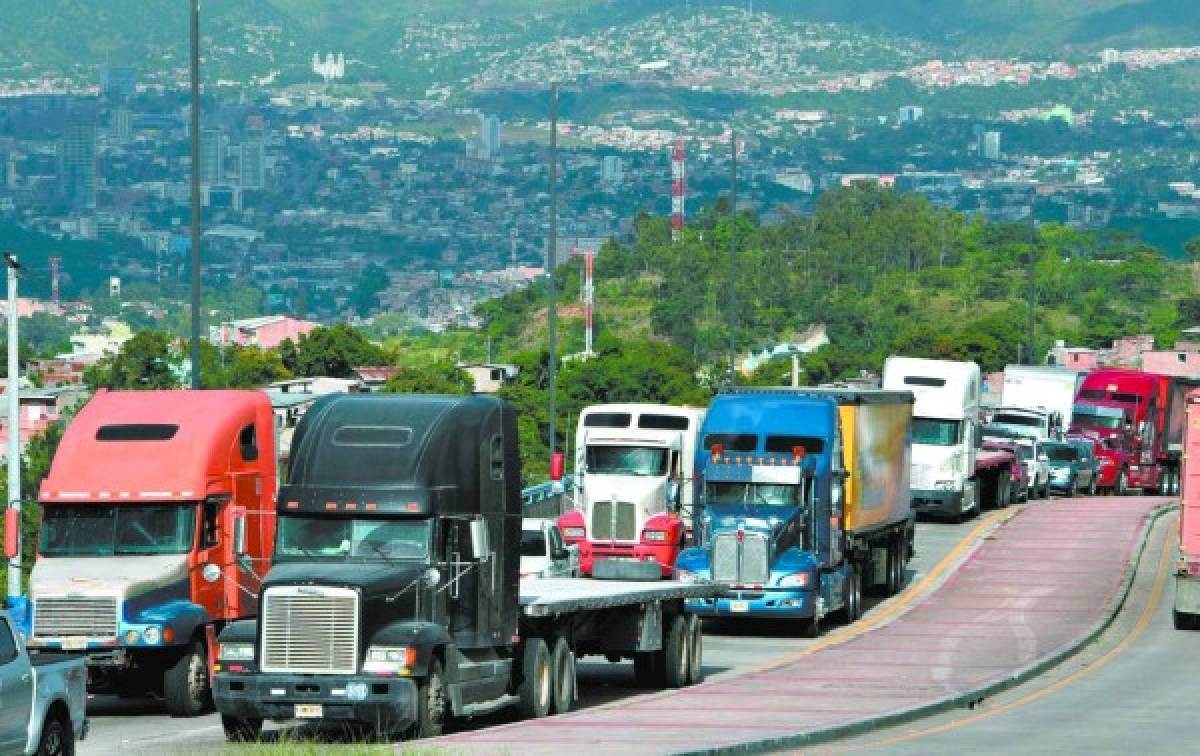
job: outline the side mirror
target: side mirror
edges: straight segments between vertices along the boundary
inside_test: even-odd
[[[4,528],[4,550],[5,558],[10,560],[18,556],[19,550],[20,520],[20,514],[19,510],[10,507],[5,509]]]
[[[681,497],[681,484],[676,480],[669,480],[667,484],[666,495],[669,506],[675,509],[679,508]]]
[[[240,556],[246,554],[246,523],[244,510],[240,511],[235,511],[233,521],[233,550],[235,555]]]
[[[469,524],[472,553],[473,557],[482,561],[486,561],[490,556],[489,532],[486,521],[481,518],[472,520]]]

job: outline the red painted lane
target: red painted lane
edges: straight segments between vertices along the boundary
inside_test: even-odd
[[[655,753],[707,749],[830,727],[899,712],[975,689],[1056,653],[1085,636],[1109,612],[1116,601],[1148,513],[1168,500],[1159,497],[1052,500],[1031,505],[983,541],[957,572],[929,596],[886,625],[847,642],[794,659],[780,666],[712,681],[693,688],[643,695],[563,716],[456,734],[430,742],[429,746],[454,751],[501,753]]]

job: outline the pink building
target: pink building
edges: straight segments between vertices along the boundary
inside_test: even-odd
[[[61,417],[63,412],[86,398],[86,391],[72,388],[50,389],[25,388],[20,390],[19,403],[19,424],[20,444],[23,452],[29,440]],[[0,447],[6,448],[9,428],[6,415],[0,412]],[[7,391],[6,380],[4,385],[0,385],[0,397]]]
[[[1100,353],[1096,350],[1083,347],[1067,347],[1064,341],[1059,340],[1047,356],[1047,363],[1077,370],[1094,370],[1100,366]]]
[[[1144,352],[1142,356],[1142,369],[1147,372],[1195,379],[1200,378],[1200,345],[1189,341],[1178,341],[1173,350],[1156,350]]]
[[[215,327],[210,328],[210,340],[215,344],[226,346],[232,345],[255,346],[266,349],[278,347],[284,340],[298,341],[299,337],[314,330],[318,324],[282,315],[275,315],[227,322]]]

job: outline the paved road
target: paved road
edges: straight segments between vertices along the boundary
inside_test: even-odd
[[[1128,602],[1111,629],[1086,651],[1048,674],[982,704],[975,709],[937,717],[856,739],[834,743],[820,751],[830,753],[862,752],[888,754],[1050,754],[1073,753],[1104,754],[1180,754],[1200,751],[1196,731],[1196,703],[1200,698],[1200,633],[1174,631],[1172,619],[1173,586],[1170,573],[1175,557],[1176,517],[1164,518],[1152,533]]]
[[[170,719],[164,715],[161,703],[149,700],[123,700],[107,696],[97,696],[88,701],[92,727],[88,740],[81,744],[80,754],[120,753],[124,755],[170,753],[227,752],[218,717],[214,715],[192,719]],[[786,624],[743,621],[706,625],[705,650],[705,670],[710,680],[748,671],[816,642],[798,637],[799,629]],[[591,707],[618,699],[645,694],[644,690],[633,687],[632,664],[585,663],[580,664],[579,677],[581,696],[579,708]],[[975,528],[979,521],[973,520],[960,525],[944,523],[919,523],[917,527],[917,551],[909,565],[908,584],[913,585],[936,565]],[[497,716],[467,724],[471,728],[507,721]],[[325,733],[324,737],[337,741],[338,735]],[[868,607],[875,608],[879,601],[868,600]],[[904,593],[890,601],[904,600]]]

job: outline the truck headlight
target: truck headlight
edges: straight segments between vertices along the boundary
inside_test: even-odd
[[[585,537],[585,529],[581,527],[567,527],[562,529],[563,538],[581,539]]]
[[[661,543],[666,542],[668,533],[664,531],[652,530],[645,530],[643,533],[643,540],[650,542],[656,542]]]
[[[255,658],[255,648],[253,643],[243,642],[220,643],[219,659],[222,661],[245,662],[253,661]]]
[[[368,649],[363,668],[363,673],[376,674],[407,674],[415,662],[416,652],[415,648],[407,647],[373,646]]]
[[[147,644],[152,645],[158,644],[162,637],[161,630],[156,626],[153,625],[146,627],[142,634],[143,641]]]
[[[803,588],[808,586],[810,582],[810,574],[807,572],[800,572],[784,576],[779,581],[778,585],[782,588]]]

